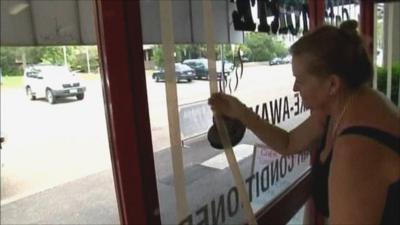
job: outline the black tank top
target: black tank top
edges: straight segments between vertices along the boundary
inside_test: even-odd
[[[321,163],[320,159],[320,155],[324,147],[326,141],[327,129],[326,130],[321,145],[317,152],[317,159],[314,164],[312,170],[313,181],[312,190],[315,205],[318,211],[326,217],[329,217],[328,194],[328,179],[331,159],[332,157],[332,150],[324,163]],[[354,126],[346,129],[341,132],[340,135],[354,134],[368,137],[388,147],[400,155],[400,138],[383,131],[374,128],[362,126]],[[381,224],[393,224],[400,225],[400,179],[389,186],[387,194],[385,206],[381,222]]]

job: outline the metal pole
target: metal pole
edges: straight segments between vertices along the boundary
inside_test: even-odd
[[[377,31],[377,4],[374,4],[374,24],[373,41],[373,84],[372,84],[374,89],[377,89],[377,38],[378,40]]]
[[[26,54],[25,49],[22,54],[22,58],[23,68],[25,69],[27,65],[26,60]]]
[[[86,54],[87,68],[88,73],[91,73],[90,66],[90,61],[89,48],[90,47],[86,46]]]
[[[387,4],[388,10],[388,23],[387,42],[387,86],[386,95],[390,100],[391,98],[391,89],[392,71],[392,57],[393,51],[392,53],[393,39],[393,16],[394,12],[393,10],[394,8],[392,4]]]
[[[64,60],[64,65],[67,66],[68,66],[67,57],[67,51],[66,46],[63,46],[63,50]]]

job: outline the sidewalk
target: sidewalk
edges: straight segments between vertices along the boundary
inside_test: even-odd
[[[112,170],[108,169],[71,182],[66,183],[5,205],[1,206],[1,224],[119,224],[119,219],[113,181]],[[189,216],[193,217],[194,224],[200,221],[202,216],[199,212],[204,213],[203,209],[207,209],[209,223],[214,224],[211,212],[217,203],[225,205],[217,219],[219,225],[222,221],[221,214],[224,214],[223,220],[225,224],[245,222],[242,210],[231,210],[239,205],[235,199],[232,175],[229,167],[218,169],[205,166],[203,162],[218,155],[223,156],[223,152],[210,148],[207,140],[203,139],[187,144],[191,147],[184,150],[184,161],[187,197],[191,214]],[[169,148],[155,153],[155,159],[157,182],[161,216],[163,224],[176,224],[175,196],[171,160],[171,154]],[[256,209],[270,201],[291,183],[291,175],[275,183],[271,183],[269,190],[261,195],[254,185],[251,192],[253,199],[252,204]],[[242,159],[239,163],[243,178],[248,180],[251,175],[252,155]],[[261,174],[262,167],[276,159],[271,159],[256,167],[257,174]],[[300,214],[293,224],[301,223],[302,219]],[[254,143],[251,136],[243,140]]]
[[[11,203],[5,205],[1,207],[1,224],[101,224],[119,224],[119,219],[115,194],[113,191],[114,185],[111,170],[106,170],[53,188]]]

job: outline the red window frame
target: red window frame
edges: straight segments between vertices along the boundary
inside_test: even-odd
[[[161,224],[159,213],[159,208],[153,154],[145,77],[145,71],[143,59],[143,52],[139,1],[107,0],[96,0],[95,5],[95,17],[97,32],[99,52],[101,60],[101,69],[103,90],[105,97],[105,103],[114,178],[121,224]]]

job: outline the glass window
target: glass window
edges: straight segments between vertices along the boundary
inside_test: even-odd
[[[375,71],[374,87],[376,88],[389,98],[394,104],[400,105],[400,48],[398,44],[400,40],[399,30],[397,28],[399,24],[398,20],[400,19],[399,13],[400,7],[400,2],[387,2],[385,3],[376,3],[374,7],[375,18],[376,18],[374,26],[374,73]]]
[[[111,163],[101,77],[98,70],[99,66],[97,47],[95,42],[90,45],[71,45],[75,27],[73,25],[79,10],[90,10],[81,17],[83,23],[87,22],[86,15],[92,15],[90,5],[93,1],[59,1],[1,1],[2,38],[1,53],[1,133],[1,224],[120,224]],[[7,37],[19,32],[26,32],[26,35],[18,35],[16,40]],[[44,44],[53,41],[67,45],[53,44]],[[37,42],[29,44],[30,37]],[[61,36],[54,35],[57,31],[62,32]],[[63,16],[72,17],[64,21]],[[53,35],[43,34],[48,31]],[[6,39],[8,44],[3,44]]]
[[[207,103],[210,93],[208,73],[207,49],[204,43],[181,44],[176,40],[173,53],[175,63],[182,62],[192,67],[196,73],[196,78],[190,82],[176,82],[177,96],[168,96],[167,86],[172,84],[157,81],[153,68],[146,71],[146,79],[149,108],[161,218],[163,224],[238,224],[247,223],[234,181],[224,151],[211,147],[207,139],[208,129],[213,125],[212,114]],[[288,47],[301,36],[303,32],[274,35],[257,32],[245,32],[243,41],[231,43],[216,44],[217,69],[221,70],[223,59],[227,74],[219,79],[219,87],[226,93],[236,96],[261,117],[269,122],[289,131],[308,117],[310,113],[303,105],[299,94],[292,91],[294,79],[291,69],[291,58],[288,53]],[[239,144],[233,148],[253,210],[257,212],[268,204],[282,193],[309,169],[309,153],[287,156],[282,156],[264,145],[251,131],[247,130],[244,137]],[[175,146],[171,146],[171,127],[179,127],[181,148],[178,152],[182,157],[184,179],[183,184],[185,193],[176,193],[177,184],[174,169]],[[164,56],[161,43],[147,43],[144,35],[144,44],[153,44],[153,64],[158,67],[163,67]],[[177,206],[183,194],[189,209],[187,215],[179,219]],[[179,123],[168,120],[168,114],[176,110]],[[169,98],[177,98],[177,109],[171,107],[167,100]],[[174,2],[173,7],[186,7],[184,3]],[[150,23],[148,17],[142,17],[145,24]],[[268,23],[272,24],[273,16],[268,16]],[[175,27],[175,34],[183,27]],[[177,12],[174,17],[182,19]],[[299,30],[304,31],[301,24]],[[258,17],[254,22],[259,23]],[[235,4],[228,4],[234,8]],[[143,34],[150,34],[145,30]],[[203,65],[202,69],[197,64]],[[255,10],[253,17],[257,15]]]
[[[305,205],[299,209],[297,213],[293,216],[287,224],[288,225],[293,225],[308,224],[306,223],[305,222],[305,213],[306,205]]]
[[[325,0],[325,23],[331,25],[338,26],[344,21],[349,20],[353,20],[360,21],[360,6],[359,1],[355,1],[351,0],[350,1],[332,0]]]

